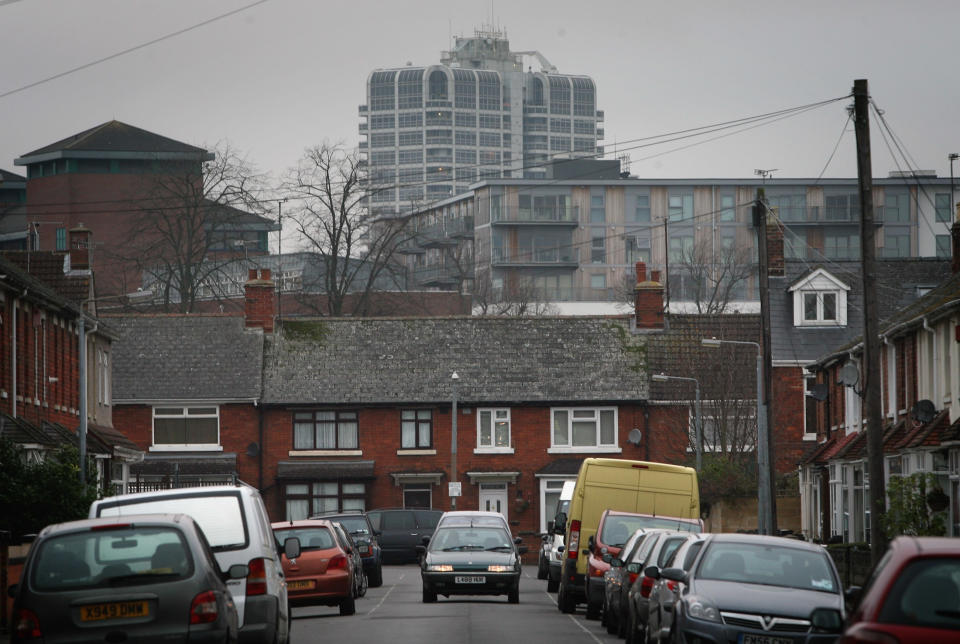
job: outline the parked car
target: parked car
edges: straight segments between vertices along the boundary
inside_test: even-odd
[[[295,521],[275,522],[272,527],[279,540],[297,537],[301,544],[300,557],[283,559],[283,568],[286,575],[291,607],[316,605],[339,606],[340,615],[353,615],[356,609],[355,602],[357,597],[356,560],[343,543],[332,522],[320,519],[308,519]]]
[[[696,531],[701,531],[700,522],[699,490],[696,471],[692,468],[660,463],[608,458],[586,458],[580,467],[570,505],[557,604],[562,613],[572,613],[578,603],[587,602],[587,617],[597,619],[602,609],[602,587],[595,581],[601,578],[606,566],[599,566],[593,570],[588,570],[588,559],[592,550],[598,560],[601,554],[596,543],[600,539],[599,524],[602,513],[607,510],[644,514],[651,519],[650,525],[632,527],[623,535],[621,543],[638,527],[671,527],[655,523],[661,517],[681,517],[697,522]],[[590,574],[596,575],[591,589]]]
[[[634,532],[627,541],[618,557],[613,557],[609,554],[605,554],[604,558],[610,565],[609,569],[604,573],[604,597],[601,624],[605,626],[610,634],[619,633],[621,622],[621,593],[625,598],[624,587],[629,587],[637,576],[628,574],[624,566],[625,562],[630,561],[646,537],[647,532],[642,529]]]
[[[354,513],[334,513],[321,515],[311,518],[321,518],[339,522],[348,533],[356,545],[363,563],[363,569],[366,574],[370,587],[380,587],[382,583],[382,557],[381,548],[373,527],[368,517],[362,512]]]
[[[661,578],[687,584],[686,591],[676,605],[671,642],[705,641],[742,643],[788,641],[796,644],[835,641],[842,627],[843,597],[834,562],[822,546],[782,537],[741,534],[713,534],[708,536],[689,574],[679,568],[666,568],[661,573]]]
[[[226,572],[222,571],[200,527],[190,516],[154,514],[74,521],[48,526],[39,533],[27,556],[19,582],[9,589],[14,598],[11,642],[140,641],[172,641],[237,642],[239,627],[237,608],[224,580],[245,578],[250,571],[246,564],[233,564]]]
[[[567,518],[576,481],[566,481],[563,485],[558,502],[556,512],[552,521],[548,522],[548,532],[543,537],[543,541],[540,552],[546,559],[547,570],[546,575],[548,592],[557,592],[560,583]]]
[[[868,642],[898,642],[904,644],[927,642],[960,641],[960,539],[950,538],[900,536],[892,541],[863,588],[851,587],[848,591],[848,599],[853,606],[841,641],[845,644],[856,644]]]
[[[461,517],[469,517],[473,525],[496,525],[502,527],[509,534],[511,530],[506,518],[500,512],[484,511],[449,511],[443,512],[434,529],[443,527],[445,523],[451,523],[458,524]]]
[[[222,570],[230,569],[234,564],[247,564],[249,573],[246,579],[229,578],[227,585],[237,607],[241,643],[266,641],[287,644],[289,639],[290,619],[286,584],[275,537],[262,499],[256,488],[242,483],[235,485],[225,485],[191,488],[179,488],[127,494],[103,498],[91,503],[89,518],[106,517],[122,518],[132,514],[155,513],[184,513],[190,515],[200,526],[207,538]],[[283,544],[286,557],[293,558],[299,556],[299,544],[295,539]]]
[[[421,573],[424,603],[435,603],[438,595],[507,595],[510,603],[519,603],[519,582],[521,571],[520,555],[527,549],[520,545],[520,536],[512,541],[510,533],[501,526],[492,523],[481,513],[457,513],[461,515],[441,523],[426,546],[419,546],[422,554]]]
[[[632,627],[628,626],[626,633],[627,644],[638,644],[664,641],[670,634],[675,605],[686,585],[672,580],[664,579],[658,574],[649,576],[655,580],[649,595],[647,607],[647,620],[645,633],[639,630],[635,621]],[[704,535],[691,535],[660,568],[677,567],[688,573],[704,542]]]
[[[661,529],[694,532],[701,532],[703,522],[699,519],[665,517],[609,510],[605,510],[600,516],[596,534],[588,539],[587,546],[583,553],[587,555],[587,574],[585,582],[585,593],[588,619],[597,619],[601,616],[605,592],[603,576],[611,565],[603,559],[606,554],[613,558],[619,557],[621,550],[629,536],[639,529]]]
[[[359,598],[365,596],[368,585],[368,581],[363,568],[363,563],[356,544],[349,535],[340,522],[332,521],[331,523],[338,538],[340,545],[350,556],[353,561],[353,567],[354,575],[353,580],[354,592],[354,596]]]
[[[389,508],[368,511],[367,515],[378,537],[382,551],[383,562],[392,563],[405,563],[418,561],[417,547],[423,545],[423,539],[432,535],[443,512],[438,510],[402,508]]]

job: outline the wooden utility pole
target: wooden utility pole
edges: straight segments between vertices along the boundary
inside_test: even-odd
[[[772,383],[771,362],[771,330],[769,302],[769,263],[767,243],[767,222],[768,210],[765,198],[765,189],[761,187],[757,190],[754,223],[757,230],[758,248],[758,281],[760,302],[762,333],[761,343],[762,361],[762,401],[758,401],[758,414],[765,414],[765,423],[758,422],[758,429],[764,433],[756,448],[762,451],[759,455],[759,466],[766,470],[759,475],[759,485],[767,487],[764,491],[768,507],[761,509],[767,514],[763,519],[763,534],[778,535],[776,516],[776,488],[772,441],[771,387]]]
[[[871,555],[874,565],[882,557],[887,545],[887,540],[882,526],[886,509],[883,459],[880,363],[880,339],[878,333],[878,314],[875,279],[875,231],[872,192],[872,176],[869,122],[869,99],[867,79],[855,80],[853,91],[858,173],[861,213],[860,228],[861,238],[863,299],[863,385],[861,389],[865,407],[868,463],[871,543]]]

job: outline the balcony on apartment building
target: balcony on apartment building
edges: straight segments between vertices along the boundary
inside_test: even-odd
[[[568,246],[542,246],[531,244],[526,246],[510,248],[493,247],[492,251],[491,266],[506,268],[511,267],[543,267],[575,269],[579,267],[579,249]]]
[[[461,280],[465,278],[464,271],[456,267],[449,267],[441,265],[433,265],[415,268],[413,271],[413,278],[414,282],[422,286],[444,288],[448,288],[457,286]]]
[[[474,232],[474,219],[472,215],[462,216],[451,216],[444,217],[439,222],[421,227],[416,234],[417,243],[423,248],[434,248],[456,246],[461,239],[473,238]]]
[[[579,210],[577,206],[534,206],[514,208],[503,207],[491,213],[491,223],[505,225],[556,225],[574,228],[579,225]]]
[[[781,222],[792,225],[800,225],[847,224],[858,223],[860,219],[860,205],[855,204],[836,206],[770,206]],[[890,209],[889,213],[884,206],[874,206],[874,221],[878,224],[885,222],[888,215],[896,219],[898,215],[897,209]],[[909,223],[909,215],[906,221],[899,222],[904,224]],[[894,220],[887,223],[896,223]]]

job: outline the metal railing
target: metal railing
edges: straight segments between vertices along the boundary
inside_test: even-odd
[[[491,223],[529,223],[534,224],[538,223],[547,224],[551,223],[577,225],[579,221],[579,208],[575,206],[563,207],[545,207],[516,208],[502,207],[498,210],[494,210],[491,214]]]
[[[507,249],[503,248],[492,248],[492,265],[527,265],[550,266],[564,266],[575,267],[579,265],[579,249],[566,246],[543,246],[531,245],[527,247]]]

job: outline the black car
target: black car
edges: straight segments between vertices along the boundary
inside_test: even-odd
[[[666,568],[660,573],[662,578],[687,585],[675,607],[670,640],[676,642],[700,641],[758,643],[788,641],[794,644],[833,643],[839,635],[841,613],[844,607],[844,599],[833,560],[822,546],[781,537],[740,534],[716,534],[708,536],[689,574],[680,568]]]
[[[419,558],[417,548],[424,543],[424,537],[428,538],[432,535],[443,512],[438,510],[411,508],[388,508],[368,511],[367,515],[380,543],[383,561],[387,563],[402,563],[417,562]]]
[[[378,587],[382,585],[382,551],[374,529],[367,515],[361,512],[354,513],[335,513],[319,515],[311,518],[320,518],[340,523],[349,534],[356,545],[362,561],[363,569],[367,576],[370,587]]]
[[[520,555],[526,551],[526,547],[518,547],[521,539],[511,540],[511,534],[501,526],[491,525],[489,521],[474,520],[466,513],[459,513],[458,518],[446,522],[436,530],[428,545],[419,547],[422,553],[421,572],[424,603],[436,602],[438,595],[507,595],[510,603],[519,603],[519,582],[521,571]]]
[[[160,641],[237,643],[239,630],[237,609],[225,580],[246,578],[251,566],[236,563],[227,571],[221,570],[202,530],[189,516],[154,514],[80,520],[44,527],[29,551],[19,583],[11,587],[14,602],[11,641],[63,642],[68,641]]]

